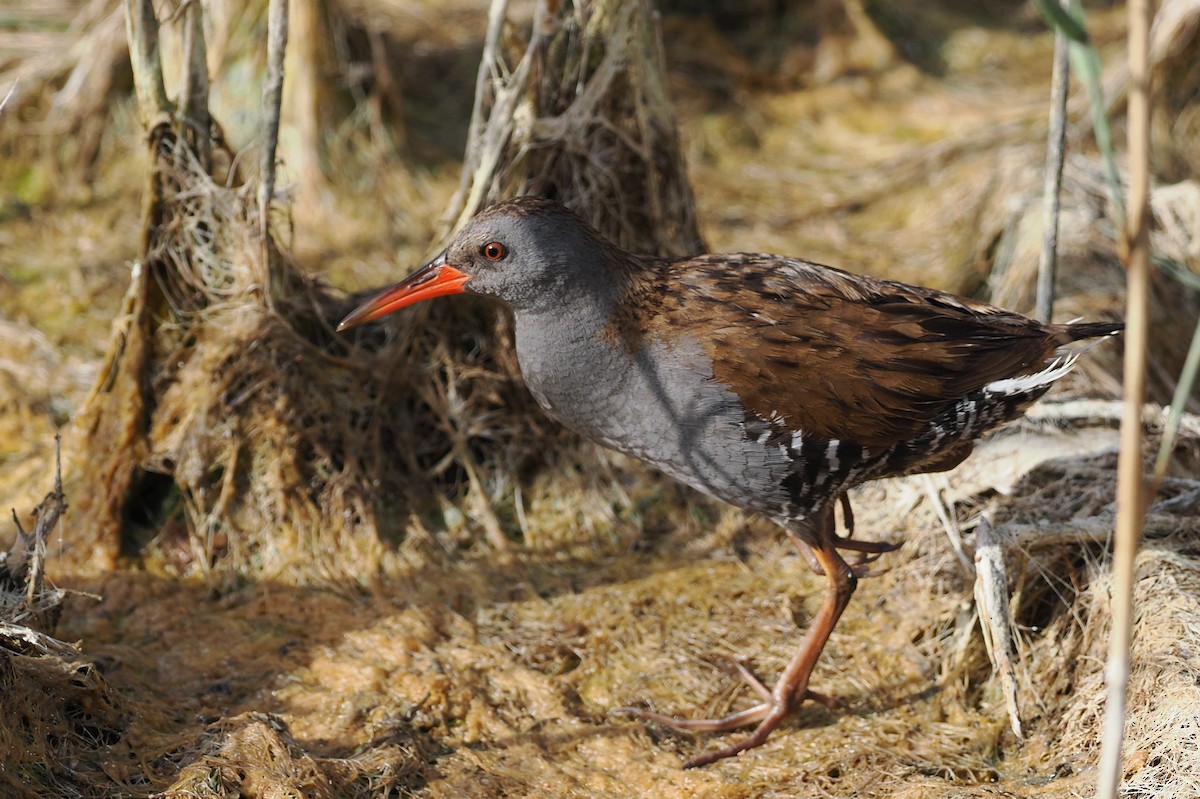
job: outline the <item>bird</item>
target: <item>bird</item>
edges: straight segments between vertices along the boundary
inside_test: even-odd
[[[638,708],[619,709],[645,720],[690,733],[722,733],[753,726],[749,735],[684,762],[686,768],[706,765],[756,748],[807,699],[836,707],[836,701],[808,687],[820,654],[870,563],[899,544],[855,539],[847,491],[869,480],[948,470],[965,460],[982,434],[1017,417],[1072,368],[1083,347],[1071,344],[1118,334],[1122,323],[1047,324],[982,302],[915,285],[852,273],[793,257],[752,252],[669,258],[633,254],[605,238],[573,211],[551,198],[521,196],[498,202],[470,219],[432,261],[355,308],[337,327],[341,332],[426,299],[468,293],[495,299],[512,312],[517,359],[526,386],[546,414],[590,440],[639,459],[706,495],[769,518],[785,529],[814,571],[825,576],[822,603],[786,668],[770,690],[739,663],[739,671],[759,697],[759,703],[719,719],[670,716]],[[834,510],[844,507],[846,535],[837,534]]]

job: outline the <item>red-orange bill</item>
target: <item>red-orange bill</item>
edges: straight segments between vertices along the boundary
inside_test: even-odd
[[[340,332],[385,315],[404,307],[432,298],[461,292],[469,276],[447,263],[442,255],[395,285],[383,291],[357,308],[338,324],[337,330]]]

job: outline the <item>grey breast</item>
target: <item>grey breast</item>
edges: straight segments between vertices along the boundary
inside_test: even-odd
[[[526,383],[543,408],[557,420],[596,442],[648,462],[690,486],[735,505],[774,514],[788,501],[782,483],[792,465],[786,448],[768,443],[747,431],[746,413],[734,392],[713,379],[711,362],[697,341],[688,339],[641,341],[635,352],[603,335],[603,320],[582,312],[517,316],[516,337],[518,356]]]

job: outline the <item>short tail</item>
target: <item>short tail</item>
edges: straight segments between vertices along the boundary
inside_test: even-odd
[[[1098,323],[1071,323],[1063,325],[1056,325],[1057,331],[1061,337],[1060,344],[1066,344],[1070,342],[1116,335],[1124,330],[1125,326],[1124,322],[1112,323],[1096,322]]]

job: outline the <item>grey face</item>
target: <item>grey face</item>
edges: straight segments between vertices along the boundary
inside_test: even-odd
[[[583,290],[598,257],[596,246],[576,218],[563,208],[562,213],[538,214],[509,211],[500,205],[474,218],[456,236],[447,249],[445,261],[471,277],[463,287],[468,292],[494,297],[503,301],[516,311],[538,311],[560,305]]]
[[[338,330],[346,330],[426,299],[465,292],[494,297],[505,303],[517,313],[537,314],[560,311],[573,305],[604,306],[612,292],[602,273],[612,248],[569,210],[554,201],[525,197],[499,203],[471,220],[440,256],[364,303],[339,323]]]

